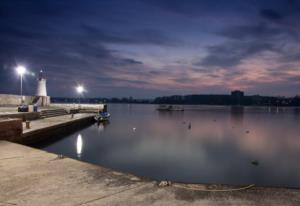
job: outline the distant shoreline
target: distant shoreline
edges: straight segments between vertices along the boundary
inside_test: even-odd
[[[179,105],[200,105],[223,106],[254,106],[277,107],[291,107],[300,106],[300,96],[290,97],[282,97],[264,96],[256,95],[248,96],[244,96],[244,93],[240,91],[235,91],[230,95],[186,95],[182,96],[178,95],[158,97],[154,99],[136,99],[131,97],[127,98],[88,98],[86,97],[82,98],[76,97],[72,98],[58,97],[52,97],[50,102],[57,103],[79,103],[77,102],[94,104],[101,103],[108,103],[141,104],[156,104]]]
[[[104,102],[93,103],[85,102],[81,100],[81,102],[80,103],[85,104],[113,104],[136,105],[174,105],[191,106],[204,106],[210,107],[208,106],[223,107],[237,107],[235,108],[242,107],[270,107],[274,108],[278,107],[285,108],[283,107],[291,108],[300,107],[300,105],[298,106],[281,105],[275,106],[277,105],[229,105],[209,104],[211,105],[207,104],[166,104],[148,103],[144,103],[126,102],[108,102],[102,103]],[[80,102],[54,102],[52,103],[67,104],[80,104],[78,103]]]

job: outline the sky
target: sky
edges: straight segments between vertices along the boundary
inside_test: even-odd
[[[42,69],[47,79],[47,88],[49,96],[64,97],[76,96],[75,85],[82,84],[86,88],[85,97],[120,97],[151,98],[164,95],[205,94],[226,94],[235,89],[243,90],[247,94],[294,96],[300,94],[300,1],[293,0],[155,0],[6,0],[0,0],[0,93],[19,94],[20,80],[15,71],[16,65],[25,65],[29,72],[24,77],[23,85],[25,94],[31,95],[35,93],[37,74]]]

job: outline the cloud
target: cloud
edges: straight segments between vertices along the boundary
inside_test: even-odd
[[[144,64],[140,61],[137,61],[133,59],[126,58],[121,60],[124,61],[122,62],[129,64],[139,64],[137,65],[142,64]]]
[[[83,39],[78,36],[72,36],[62,39],[56,39],[50,36],[46,36],[43,38],[33,38],[22,35],[6,36],[0,39],[1,48],[0,49],[0,67],[7,67],[11,70],[18,64],[25,64],[30,70],[37,71],[44,67],[48,81],[49,94],[59,94],[63,96],[72,96],[72,86],[79,82],[85,82],[94,95],[98,93],[95,88],[105,85],[111,85],[118,81],[118,84],[129,85],[130,82],[125,79],[121,81],[113,77],[107,72],[118,67],[121,72],[123,67],[131,67],[144,65],[141,61],[136,60],[132,58],[125,58],[119,55],[114,54],[114,52],[105,47],[102,42],[96,43],[92,41]],[[7,74],[12,73],[5,71],[0,75],[1,83],[7,83],[7,75],[3,75],[3,73]],[[18,91],[14,86],[6,92],[14,93]],[[31,90],[34,90],[34,84],[31,84]],[[35,82],[33,77],[30,82]],[[100,76],[101,80],[96,79]],[[137,84],[136,80],[134,83]]]
[[[49,1],[42,3],[37,3],[33,0],[26,3],[19,2],[7,3],[0,8],[4,8],[5,12],[1,9],[1,13],[3,17],[0,21],[0,69],[7,68],[11,71],[18,64],[25,64],[31,71],[39,71],[42,67],[45,71],[48,81],[49,95],[72,96],[74,95],[72,87],[78,83],[84,83],[89,90],[89,95],[94,96],[100,93],[98,88],[106,88],[107,93],[109,89],[130,87],[140,89],[151,89],[156,86],[151,85],[151,73],[147,72],[146,65],[136,57],[128,56],[117,50],[111,50],[108,46],[109,44],[149,46],[153,45],[171,47],[178,46],[180,41],[172,38],[159,29],[145,28],[139,25],[133,29],[124,29],[123,22],[118,22],[113,26],[104,24],[100,21],[96,21],[91,17],[87,18],[79,14],[91,15],[94,8],[85,4],[81,7],[78,7],[78,1],[71,5],[63,1],[61,3]],[[8,72],[4,71],[0,76],[1,83],[7,83]],[[11,86],[10,89],[4,89],[10,93],[15,93],[19,90]],[[16,15],[7,11],[11,10],[16,6]],[[34,92],[35,81],[33,77],[31,88]],[[45,9],[48,11],[40,12],[38,8]],[[67,7],[73,9],[63,11]],[[56,7],[58,11],[54,11]]]
[[[207,1],[205,0],[190,0],[186,1],[178,0],[143,0],[149,4],[153,5],[166,11],[182,15],[188,17],[194,18],[198,16],[206,16],[207,14],[211,15],[230,14],[232,10],[238,9],[239,8],[240,9],[243,4],[239,1],[233,0],[229,3],[222,0]]]
[[[209,66],[230,67],[239,65],[243,60],[248,58],[254,55],[264,51],[274,51],[275,49],[272,44],[260,42],[247,41],[245,42],[228,41],[224,43],[219,45],[211,46],[208,49],[208,55],[203,58],[200,62],[196,63],[196,65]]]
[[[261,17],[262,17],[269,20],[274,21],[278,21],[282,19],[283,17],[280,13],[272,9],[262,9],[260,12]]]
[[[12,0],[8,1],[0,1],[0,88],[5,91],[17,93],[18,87],[5,88],[10,81],[17,82],[13,69],[16,64],[25,64],[29,69],[37,71],[43,68],[47,75],[50,94],[65,96],[72,96],[72,86],[78,82],[83,82],[89,90],[89,95],[94,96],[114,93],[120,96],[129,88],[143,96],[145,90],[151,90],[151,94],[167,91],[176,94],[178,90],[184,93],[206,91],[224,91],[233,87],[249,88],[253,85],[272,82],[272,74],[279,81],[283,81],[287,84],[295,84],[292,77],[298,75],[297,67],[300,60],[300,44],[298,24],[300,7],[296,1],[269,1],[265,0],[253,2],[232,0],[228,1],[219,0],[215,1],[148,0],[123,2],[115,0],[107,1],[92,0],[84,3],[79,0],[70,1],[66,0],[58,1],[46,0],[42,1],[34,0],[23,1]]]
[[[13,27],[15,26],[6,25],[2,25],[0,28],[0,36],[1,38],[10,37],[18,38],[29,39],[33,39],[42,38],[44,35],[42,33],[38,33],[33,31],[29,31],[21,28]]]
[[[227,39],[222,43],[207,47],[207,55],[201,60],[195,63],[198,65],[208,66],[231,67],[237,66],[247,59],[263,52],[273,52],[279,54],[281,57],[281,61],[289,61],[297,59],[299,53],[297,49],[289,49],[293,45],[299,45],[299,31],[291,27],[287,27],[286,25],[268,23],[266,22],[258,22],[254,24],[231,26],[225,28],[221,31],[215,33]],[[275,60],[278,61],[279,57]]]
[[[175,46],[179,44],[181,42],[180,41],[167,36],[161,31],[154,29],[143,29],[126,32],[123,31],[119,33],[110,31],[105,31],[95,26],[92,26],[88,24],[82,24],[81,26],[83,30],[88,36],[88,37],[92,37],[94,40],[98,40],[105,43],[109,43],[130,44],[147,44],[171,46]]]
[[[235,40],[243,40],[252,39],[261,40],[263,41],[272,39],[277,37],[283,34],[288,34],[289,36],[289,31],[283,30],[282,28],[273,26],[265,23],[256,23],[252,25],[243,25],[228,27],[223,30],[223,31],[216,33],[227,38],[229,38]]]

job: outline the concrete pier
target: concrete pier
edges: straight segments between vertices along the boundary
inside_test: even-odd
[[[45,141],[51,138],[53,139],[64,134],[64,133],[69,132],[73,130],[81,128],[94,122],[94,114],[88,114],[80,113],[78,114],[72,114],[41,119],[30,122],[30,129],[26,128],[25,122],[23,125],[23,131],[22,138],[17,142],[25,144],[35,143],[41,141]]]
[[[94,122],[94,113],[65,114],[57,116],[45,118],[41,118],[41,115],[37,112],[22,112],[18,113],[7,110],[2,109],[2,112],[0,109],[0,140],[7,140],[24,144],[28,144],[46,140],[50,138],[56,138],[68,132],[76,130],[81,128]],[[29,121],[30,128],[26,127],[27,122],[21,122],[25,120]]]
[[[0,119],[0,140],[3,140],[14,141],[21,138],[23,129],[22,128],[22,120],[20,119],[14,119],[10,118],[8,119]]]
[[[17,107],[11,107],[6,106],[8,107],[0,107],[0,118],[18,118],[24,120],[34,120],[39,118],[40,116],[38,112],[17,112]]]
[[[0,141],[0,206],[18,205],[27,206],[48,206],[58,205],[62,206],[69,205],[75,206],[84,205],[120,205],[124,206],[139,205],[195,205],[200,206],[205,205],[253,205],[296,206],[300,205],[300,190],[296,189],[253,187],[247,190],[227,192],[212,192],[196,191],[179,188],[173,185],[164,187],[159,187],[157,182],[143,179],[131,175],[118,172],[98,166],[67,158],[62,158],[57,155],[6,141]],[[196,185],[200,188],[221,188],[230,189],[230,186],[212,185]]]

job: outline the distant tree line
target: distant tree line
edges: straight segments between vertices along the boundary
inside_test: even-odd
[[[153,102],[153,100],[143,99],[135,99],[132,97],[126,98],[128,97],[118,98],[89,98],[85,97],[77,98],[56,97],[51,97],[51,102],[54,103],[79,103],[77,102],[86,103],[95,103],[93,104],[100,103],[126,103],[145,104],[149,104]]]
[[[78,98],[52,97],[50,102],[57,103],[78,103],[79,101],[82,103],[123,103],[146,104],[179,104],[183,105],[187,104],[194,105],[227,105],[262,106],[300,106],[300,96],[290,97],[291,98],[283,97],[261,96],[260,95],[244,96],[243,92],[238,91],[234,91],[231,95],[186,95],[182,96],[180,95],[166,96],[158,97],[153,100],[149,99],[134,99],[133,97],[113,98],[85,98],[87,97]]]
[[[246,96],[223,95],[189,95],[181,96],[176,95],[172,96],[157,97],[152,103],[159,104],[180,104],[185,105],[183,104],[200,105],[238,105],[251,106],[249,105],[258,106],[300,106],[300,97],[296,96],[291,98],[281,97],[259,96],[260,95]]]

